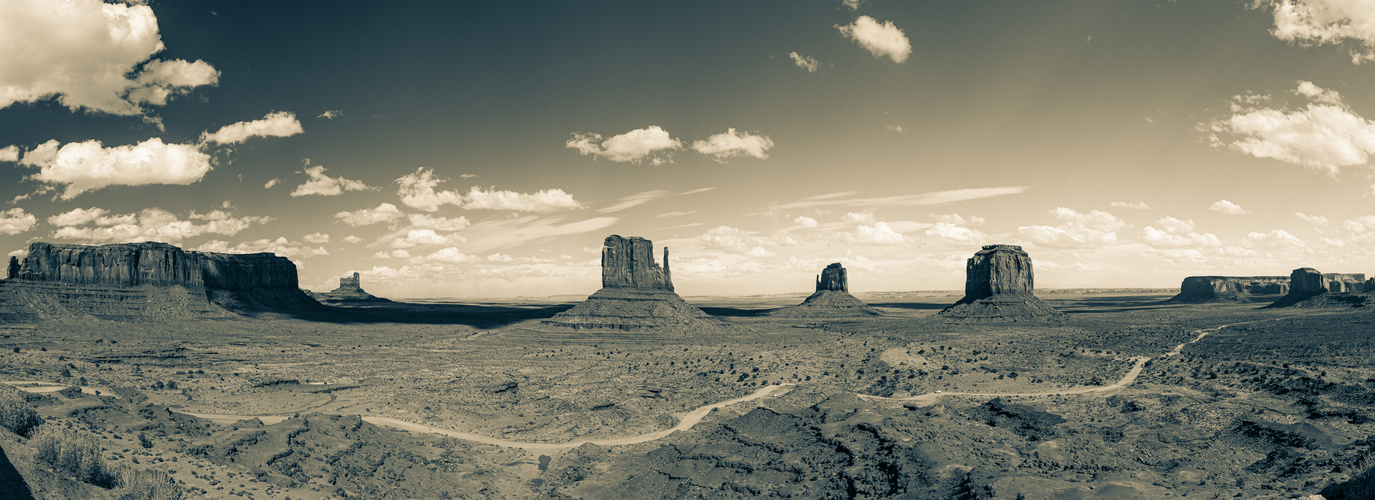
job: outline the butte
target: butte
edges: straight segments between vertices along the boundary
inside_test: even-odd
[[[1059,318],[1065,316],[1033,295],[1034,285],[1031,259],[1019,245],[986,245],[967,261],[967,276],[964,297],[938,314],[945,317],[957,319],[1001,319],[1010,320]]]
[[[822,270],[816,281],[815,292],[798,305],[783,308],[770,312],[768,316],[779,317],[810,318],[881,316],[880,312],[852,295],[848,291],[848,279],[846,269],[839,263],[832,263]]]
[[[719,320],[689,304],[674,292],[668,261],[668,249],[665,248],[662,268],[654,259],[652,241],[643,238],[612,235],[605,239],[602,251],[602,288],[569,310],[562,312],[543,322],[547,326],[580,330],[648,330],[658,333],[684,334],[713,333],[720,331],[721,324]]]

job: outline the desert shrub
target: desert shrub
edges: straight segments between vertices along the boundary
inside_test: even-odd
[[[121,475],[120,480],[121,485],[119,489],[117,499],[122,500],[182,500],[185,496],[185,492],[167,472],[154,470],[137,470],[125,469]]]
[[[41,424],[42,420],[28,402],[24,392],[4,384],[0,389],[0,426],[20,435],[27,436],[33,428]]]
[[[1333,500],[1350,500],[1375,498],[1375,458],[1367,458],[1363,464],[1357,464],[1357,470],[1363,469],[1346,482],[1329,485],[1320,492],[1323,497]]]
[[[58,394],[66,398],[71,399],[78,397],[82,391],[80,386],[69,386],[64,388],[57,391]]]
[[[36,451],[36,458],[57,470],[71,475],[78,480],[106,488],[113,486],[116,481],[116,476],[101,457],[98,441],[92,436],[79,433],[53,425],[42,425],[32,434],[31,444]]]

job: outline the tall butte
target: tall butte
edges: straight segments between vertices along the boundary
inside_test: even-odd
[[[1031,260],[1028,254],[1019,246],[998,244],[985,246],[967,261],[965,296],[956,303],[940,312],[943,316],[960,319],[1036,319],[1057,318],[1064,315],[1033,295],[1034,279]]]
[[[816,318],[834,317],[879,316],[880,312],[852,295],[848,291],[848,278],[846,270],[841,263],[831,263],[816,277],[815,292],[799,305],[783,308],[770,312],[769,316]]]
[[[602,330],[650,330],[681,333],[697,333],[717,330],[721,324],[715,318],[688,304],[674,292],[668,260],[668,248],[664,249],[662,266],[653,259],[653,243],[645,238],[613,235],[605,239],[602,251],[602,288],[574,307],[556,315],[543,323],[551,326],[577,329]]]

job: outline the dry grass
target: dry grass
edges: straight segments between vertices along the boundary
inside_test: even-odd
[[[118,500],[182,500],[185,496],[185,492],[173,479],[169,474],[163,471],[149,470],[126,470],[121,475],[121,485],[118,496]]]
[[[94,437],[76,432],[71,429],[61,428],[55,425],[42,425],[32,434],[30,443],[36,451],[36,458],[61,472],[68,474],[81,481],[106,488],[114,486],[117,480],[117,476],[100,456],[101,449],[98,442]]]
[[[0,426],[22,436],[28,436],[32,429],[42,423],[42,419],[38,415],[32,406],[30,406],[23,392],[7,385],[0,384]]]

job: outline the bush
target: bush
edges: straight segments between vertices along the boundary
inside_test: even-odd
[[[1356,474],[1347,482],[1329,485],[1320,492],[1325,498],[1333,500],[1351,500],[1375,498],[1375,460],[1367,459],[1364,464],[1357,464],[1356,469],[1365,468]]]
[[[52,425],[42,425],[34,432],[30,442],[36,451],[36,458],[57,470],[68,474],[81,481],[105,488],[111,488],[116,481],[116,476],[101,457],[99,444],[93,436],[78,433]]]
[[[180,500],[184,498],[185,492],[167,472],[152,470],[125,470],[121,476],[121,486],[116,497],[120,500]]]
[[[64,397],[69,399],[73,399],[79,396],[82,392],[81,386],[69,386],[64,388],[57,391],[58,394]]]
[[[41,419],[33,408],[28,404],[26,396],[22,391],[6,385],[0,388],[0,426],[22,436],[28,436],[32,429],[42,423]]]

